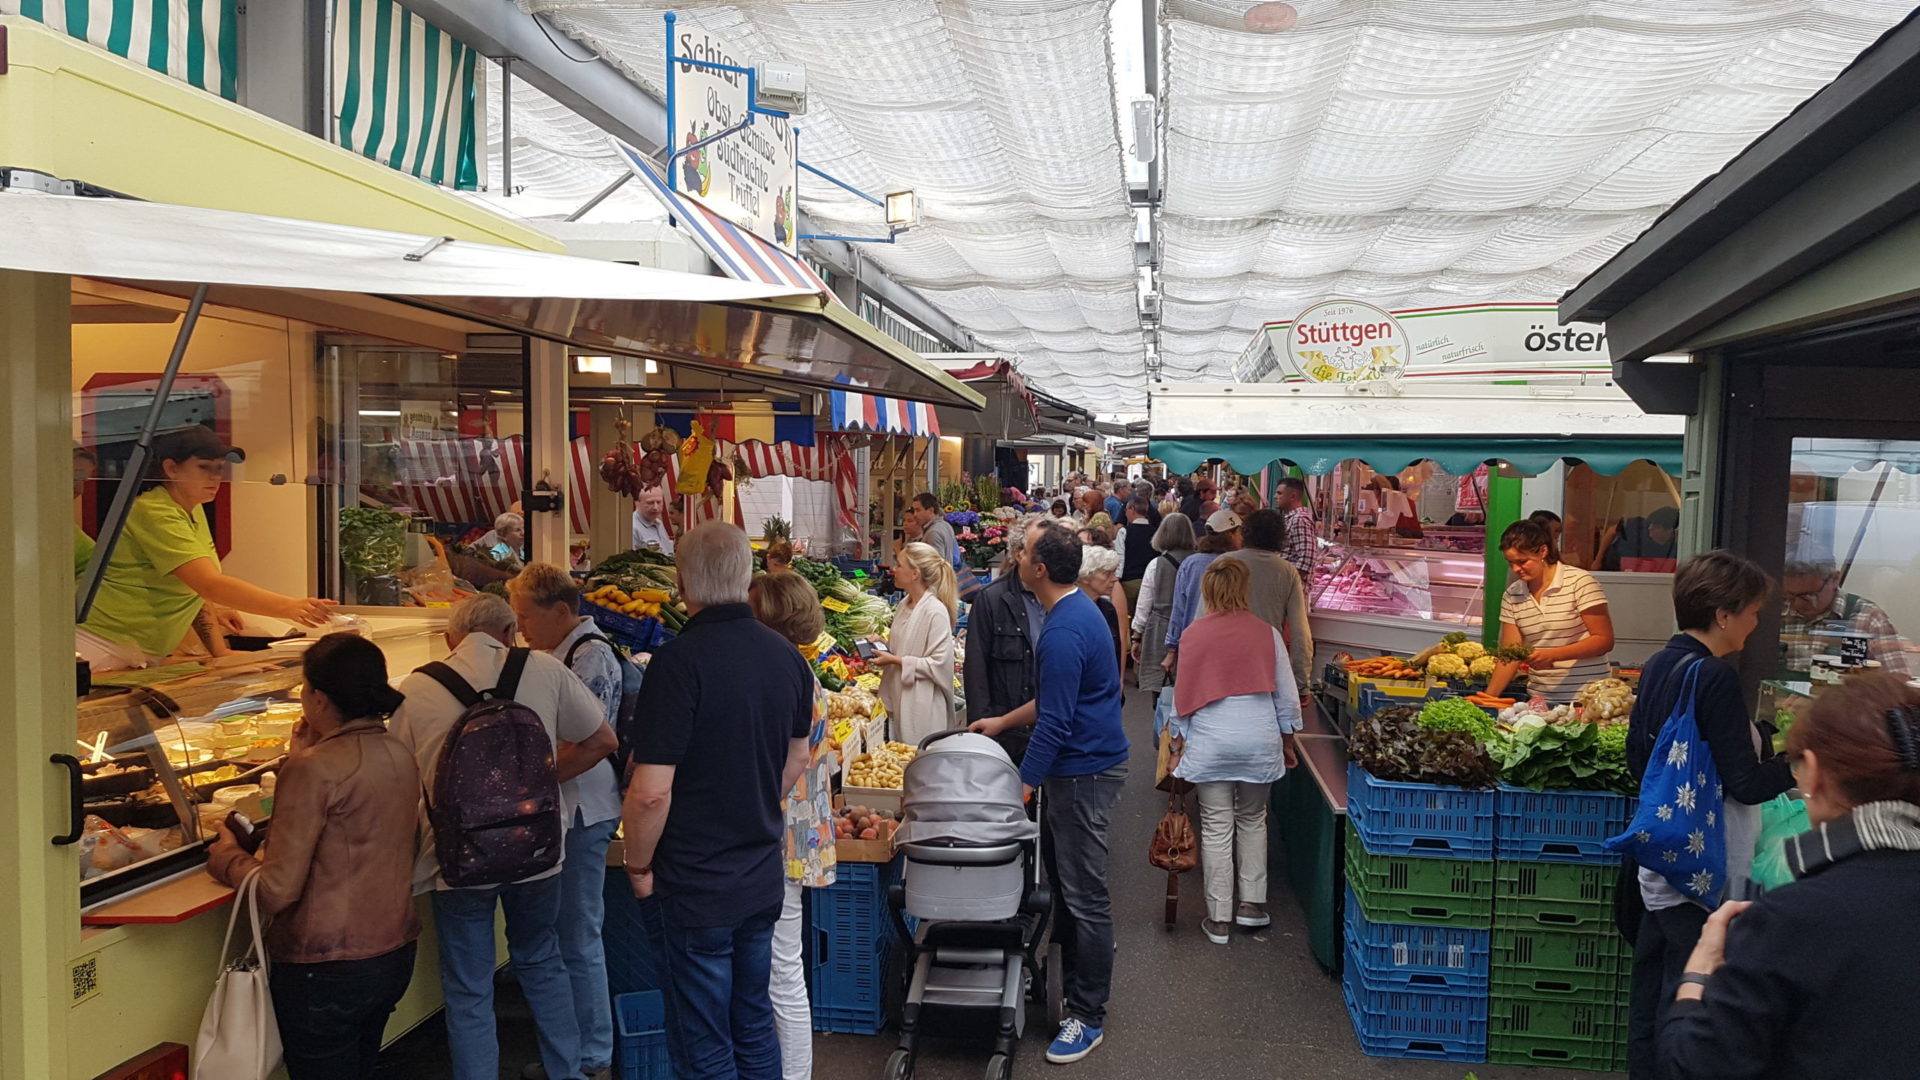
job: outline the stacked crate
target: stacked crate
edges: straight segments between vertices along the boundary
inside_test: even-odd
[[[1357,763],[1350,763],[1345,865],[1347,881],[1343,991],[1361,1048],[1370,1055],[1468,1062],[1484,1061],[1487,1054],[1494,886],[1494,792],[1378,780]]]
[[[1608,793],[1542,792],[1502,786],[1495,794],[1497,861],[1495,865],[1488,1059],[1497,1063],[1556,1066],[1604,1071],[1624,1071],[1631,961],[1630,949],[1614,928],[1613,905],[1620,858],[1603,850],[1603,840],[1624,830],[1632,808],[1629,799]]]

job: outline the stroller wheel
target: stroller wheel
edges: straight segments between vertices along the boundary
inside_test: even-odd
[[[904,1049],[896,1049],[889,1057],[887,1061],[883,1080],[910,1080],[913,1073],[913,1063],[911,1053]]]
[[[984,1073],[984,1080],[1010,1080],[1012,1073],[1012,1059],[1008,1055],[996,1053],[989,1058]]]
[[[1048,1030],[1056,1030],[1064,1020],[1064,963],[1062,946],[1058,943],[1050,943],[1047,950],[1044,969]]]

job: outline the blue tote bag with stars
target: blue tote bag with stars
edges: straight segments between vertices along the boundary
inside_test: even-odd
[[[1725,889],[1727,870],[1724,794],[1713,758],[1702,736],[1695,716],[1699,662],[1690,665],[1673,711],[1661,729],[1641,783],[1640,805],[1626,832],[1605,842],[1608,850],[1632,855],[1640,867],[1657,872],[1683,895],[1712,909],[1718,906]]]

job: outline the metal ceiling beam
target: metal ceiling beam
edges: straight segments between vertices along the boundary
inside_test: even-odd
[[[595,124],[658,161],[666,155],[667,128],[664,104],[628,78],[623,72],[539,17],[523,13],[511,0],[397,0],[404,7],[488,57],[513,59],[513,76],[532,85]],[[971,336],[943,312],[912,289],[885,276],[875,265],[866,267],[850,245],[835,241],[810,241],[804,246],[807,253],[855,280],[892,307],[960,350],[970,346]],[[821,232],[803,210],[797,221],[802,232]]]

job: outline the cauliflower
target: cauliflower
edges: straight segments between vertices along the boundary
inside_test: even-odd
[[[1492,656],[1483,655],[1472,659],[1468,666],[1469,675],[1476,679],[1489,679],[1495,671],[1496,663]]]
[[[1453,653],[1465,660],[1472,662],[1488,655],[1486,649],[1479,641],[1466,640],[1452,646]]]
[[[1467,662],[1457,655],[1450,653],[1438,653],[1429,660],[1427,667],[1429,674],[1443,678],[1465,679],[1469,675]]]

